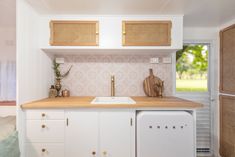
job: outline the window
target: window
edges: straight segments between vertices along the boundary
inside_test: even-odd
[[[208,91],[207,83],[208,67],[208,45],[201,44],[197,44],[195,45],[184,45],[182,50],[177,51],[176,56],[176,91],[179,92],[204,92]]]
[[[0,61],[0,101],[12,101],[16,100],[16,65],[15,61]]]

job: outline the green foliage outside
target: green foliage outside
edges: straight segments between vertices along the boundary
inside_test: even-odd
[[[207,80],[208,60],[208,47],[204,45],[185,45],[182,50],[177,51],[176,56],[176,70],[177,74],[176,87],[176,91],[193,92],[203,92],[207,91]]]

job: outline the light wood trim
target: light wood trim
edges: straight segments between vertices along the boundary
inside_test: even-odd
[[[109,105],[111,104],[91,104],[91,101],[95,98],[93,97],[81,97],[53,98],[49,98],[33,102],[28,103],[21,105],[22,110],[23,109],[44,109],[42,108],[48,109],[53,108],[51,109],[58,108],[109,108],[151,108],[178,109],[193,109],[200,108],[204,105],[190,101],[174,97],[167,97],[159,98],[147,97],[141,96],[143,97],[132,97],[132,99],[136,101],[136,104],[123,104],[121,105],[115,104]]]
[[[235,94],[235,88],[234,91],[231,91],[224,89],[223,85],[224,81],[223,76],[223,64],[227,64],[223,62],[223,44],[224,42],[223,37],[223,33],[231,29],[235,29],[235,24],[233,25],[232,25],[220,31],[220,82],[219,89],[221,93],[234,94]],[[233,83],[235,83],[234,81]]]
[[[162,21],[150,20],[147,20],[143,21],[122,21],[122,45],[125,46],[171,46],[171,36],[172,22],[170,21]],[[157,41],[155,42],[143,42],[139,43],[141,42],[135,43],[128,43],[126,40],[126,24],[163,24],[161,23],[169,25],[168,26],[167,38],[167,42],[163,42],[163,43]]]
[[[73,21],[57,20],[54,20],[50,21],[50,45],[55,46],[99,46],[99,21]],[[95,32],[96,37],[96,41],[92,42],[85,42],[81,43],[77,42],[67,43],[69,42],[64,42],[56,43],[54,37],[54,25],[56,24],[95,24],[96,29]]]

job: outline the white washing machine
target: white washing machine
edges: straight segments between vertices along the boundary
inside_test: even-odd
[[[137,157],[195,157],[196,152],[195,151],[194,130],[195,132],[194,125],[194,120],[193,116],[189,113],[185,111],[140,111],[137,116]]]

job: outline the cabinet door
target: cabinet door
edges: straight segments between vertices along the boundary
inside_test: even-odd
[[[99,38],[99,22],[97,21],[51,21],[50,23],[51,33],[50,44],[53,46],[98,46]]]
[[[98,144],[98,113],[96,112],[82,111],[70,111],[66,113],[67,121],[67,125],[65,131],[66,131],[65,140],[66,141],[65,146],[65,156],[68,157],[92,157],[96,156],[97,152]]]
[[[220,153],[221,157],[234,157],[235,155],[235,97],[227,96],[220,96]]]
[[[101,112],[100,115],[100,145],[101,157],[133,157],[134,155],[134,143],[135,143],[134,139],[135,135],[134,126],[135,122],[134,120],[135,114],[131,112],[115,111],[111,111],[109,112]]]
[[[172,22],[170,21],[123,21],[123,32],[122,34],[123,46],[171,46],[171,32]]]
[[[235,51],[235,24],[225,29],[220,32],[220,92],[222,93],[231,94],[235,94]]]

